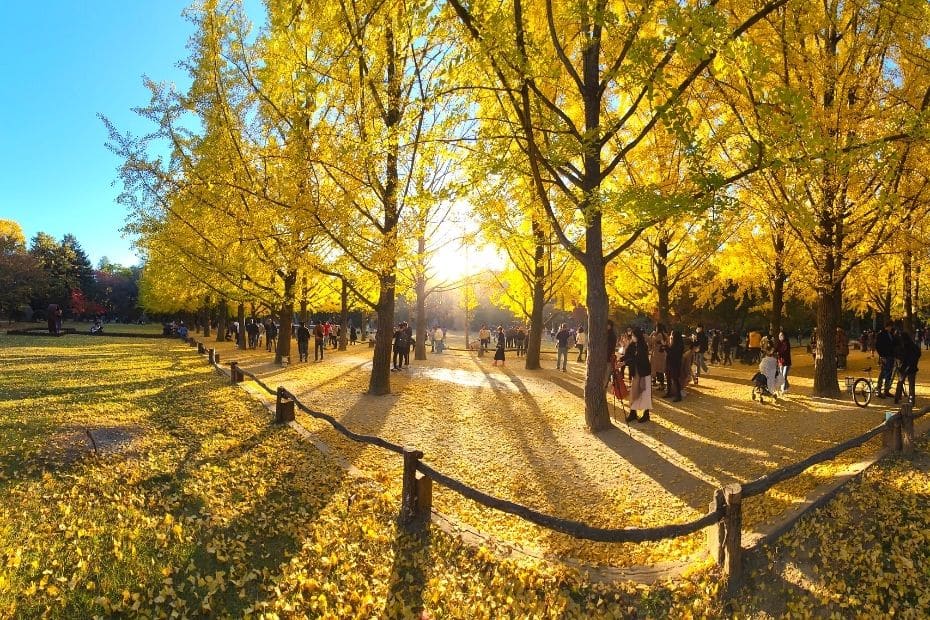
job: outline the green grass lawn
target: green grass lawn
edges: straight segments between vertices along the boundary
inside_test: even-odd
[[[133,323],[104,323],[104,333],[110,332],[128,334],[162,334],[162,324],[155,321],[143,324]],[[11,330],[47,330],[47,322],[24,322],[4,323],[0,324],[0,328],[4,331]],[[92,322],[67,320],[62,323],[63,329],[73,329],[84,334],[90,331]]]

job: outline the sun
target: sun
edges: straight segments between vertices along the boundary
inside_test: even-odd
[[[441,281],[457,281],[466,277],[493,271],[502,271],[505,267],[505,260],[501,252],[491,245],[479,246],[464,244],[459,239],[442,244],[429,256],[429,264],[433,279]]]

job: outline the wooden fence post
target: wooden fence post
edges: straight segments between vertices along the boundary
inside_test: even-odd
[[[409,530],[413,528],[421,514],[418,493],[420,489],[420,484],[417,479],[417,473],[416,468],[419,461],[424,456],[423,452],[410,447],[405,446],[403,450],[404,465],[402,483],[402,500],[399,520],[402,527]],[[429,502],[431,503],[431,486]],[[424,483],[427,487],[430,483]]]
[[[243,381],[243,376],[242,372],[238,368],[238,361],[231,361],[230,364],[231,371],[230,380],[231,384],[235,385],[236,384]]]
[[[216,351],[215,348],[212,348],[208,349],[208,360],[211,364],[215,363],[215,355]]]
[[[733,483],[726,486],[723,490],[724,500],[726,505],[725,528],[725,557],[723,569],[728,579],[728,591],[731,596],[736,594],[743,581],[741,535],[742,517],[741,512],[742,488],[740,484]]]
[[[295,404],[293,400],[283,387],[278,387],[276,395],[275,423],[286,423],[295,420]]]
[[[709,526],[705,529],[708,552],[718,566],[723,566],[725,559],[725,521],[723,516],[719,521]],[[714,491],[714,496],[709,505],[709,512],[716,512],[719,514],[725,515],[726,506],[724,496],[724,490],[719,488]]]
[[[901,449],[904,454],[912,454],[915,448],[913,406],[911,403],[904,403],[901,408],[900,412],[901,416]]]
[[[900,415],[891,419],[886,419],[885,428],[883,435],[883,446],[889,449],[890,453],[897,453],[901,452],[902,446],[902,417]]]

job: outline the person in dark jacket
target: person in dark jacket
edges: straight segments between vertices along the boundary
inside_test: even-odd
[[[916,374],[918,370],[918,361],[921,356],[921,352],[919,344],[915,343],[907,331],[902,331],[899,338],[899,345],[897,349],[896,355],[898,362],[898,372],[899,378],[895,394],[894,401],[896,404],[900,401],[903,391],[904,383],[905,379],[908,383],[910,403],[913,405],[915,401],[915,392]]]
[[[401,323],[396,326],[393,333],[393,346],[392,371],[398,371],[402,370],[403,366],[404,353],[408,346],[405,326]]]
[[[684,344],[682,335],[679,330],[673,330],[670,335],[670,339],[666,357],[667,391],[665,397],[670,398],[675,402],[679,402],[682,400],[681,391],[682,362],[684,353]]]
[[[624,351],[624,366],[629,369],[629,374],[631,379],[630,388],[630,412],[626,419],[627,423],[637,419],[637,410],[643,410],[644,414],[638,421],[643,422],[649,421],[652,406],[651,389],[651,366],[648,345],[643,331],[638,327],[634,327],[631,341]]]
[[[311,333],[304,321],[300,321],[296,336],[300,362],[308,362],[308,357],[309,341]]]
[[[889,321],[878,335],[875,342],[875,349],[880,361],[880,369],[876,393],[879,398],[886,398],[892,396],[890,391],[893,380],[895,341],[895,337],[892,331],[893,324]]]
[[[325,347],[325,333],[323,325],[318,322],[315,326],[313,331],[315,343],[315,361],[322,361]]]
[[[505,362],[505,352],[506,336],[503,327],[499,326],[497,330],[496,339],[496,347],[493,365],[497,367],[497,362],[500,361],[502,367]]]

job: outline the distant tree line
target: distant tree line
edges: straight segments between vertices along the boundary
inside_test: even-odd
[[[104,256],[95,269],[75,236],[71,234],[64,235],[60,241],[41,231],[31,239],[28,248],[20,225],[13,221],[0,219],[0,316],[9,320],[42,320],[50,304],[57,304],[69,318],[80,319],[100,317],[110,320],[135,321],[141,316],[138,300],[139,267],[126,267],[111,262]]]

